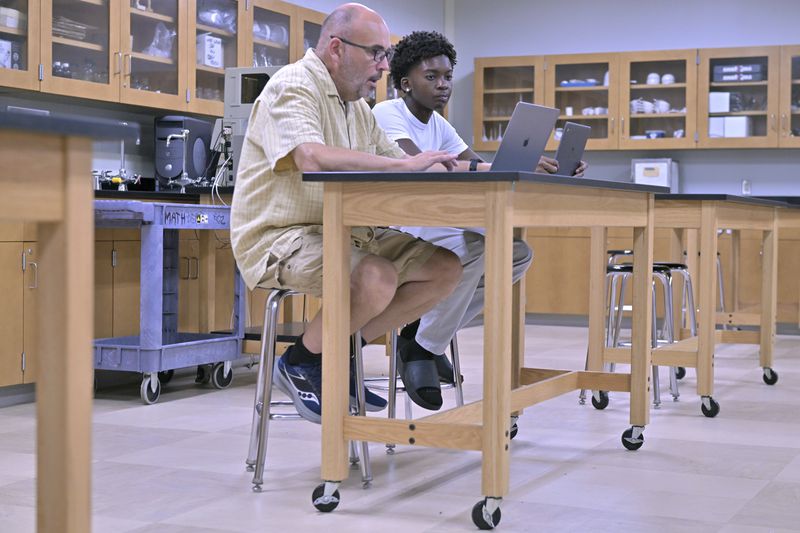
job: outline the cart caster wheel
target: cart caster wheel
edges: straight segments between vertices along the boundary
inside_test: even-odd
[[[158,377],[161,384],[165,385],[169,383],[172,379],[174,375],[174,371],[175,370],[171,369],[170,370],[158,372]]]
[[[143,379],[140,388],[140,396],[144,404],[149,405],[156,403],[160,397],[161,389],[160,381],[156,380],[156,386],[155,391],[152,390],[150,385],[152,377],[148,376]]]
[[[474,524],[481,530],[491,530],[500,523],[501,517],[501,511],[499,507],[496,508],[493,513],[489,513],[487,506],[487,497],[485,499],[476,503],[472,509],[472,519]]]
[[[516,421],[511,425],[509,437],[511,441],[512,440],[516,437],[516,436],[518,432],[518,425]]]
[[[680,380],[684,378],[686,375],[686,368],[680,366],[676,368],[676,374],[675,372],[676,379]]]
[[[325,496],[325,483],[322,483],[315,488],[312,494],[312,502],[315,508],[321,512],[331,512],[338,506],[340,499],[340,495],[338,489],[333,492],[330,496]]]
[[[233,377],[233,373],[232,368],[229,368],[227,376],[224,374],[225,370],[225,363],[220,362],[213,365],[211,375],[211,382],[214,388],[219,389],[227,388],[232,383]]]
[[[621,437],[621,441],[624,447],[628,450],[635,451],[642,447],[644,442],[643,429],[642,427],[632,427],[623,432]],[[636,430],[637,436],[633,435]]]
[[[701,410],[704,415],[709,418],[713,418],[717,416],[720,411],[720,407],[718,402],[709,396],[703,396],[702,399]]]
[[[773,385],[777,383],[778,379],[778,373],[774,371],[771,367],[765,367],[763,373],[762,378],[765,384],[769,385]]]
[[[605,409],[609,404],[609,394],[605,391],[599,391],[599,398],[593,394],[591,400],[592,404],[596,409],[601,410]]]
[[[196,374],[195,383],[198,384],[207,384],[211,379],[211,365],[198,365]]]

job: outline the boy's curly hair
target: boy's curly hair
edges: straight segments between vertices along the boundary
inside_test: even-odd
[[[395,87],[399,90],[401,89],[400,80],[408,75],[409,71],[420,61],[441,55],[447,56],[454,67],[456,63],[456,52],[454,47],[446,37],[437,31],[415,31],[402,38],[396,46],[394,55],[390,65],[390,73]]]

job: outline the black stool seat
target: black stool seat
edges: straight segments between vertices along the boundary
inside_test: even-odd
[[[607,266],[607,273],[633,273],[633,264],[626,263],[624,264],[616,264]],[[653,272],[663,274],[669,274],[671,268],[662,264],[653,264]]]
[[[659,266],[663,266],[674,270],[681,269],[686,269],[688,268],[686,264],[669,262],[654,262],[654,268],[657,264]]]

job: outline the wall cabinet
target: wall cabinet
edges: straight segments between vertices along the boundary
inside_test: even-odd
[[[545,102],[547,106],[560,108],[561,112],[547,146],[547,150],[556,150],[558,143],[559,130],[568,121],[591,126],[592,130],[586,147],[590,149],[613,149],[618,147],[619,113],[618,107],[619,77],[618,54],[580,54],[576,55],[545,56]]]
[[[37,243],[23,240],[23,224],[3,224],[0,228],[0,289],[3,295],[3,318],[0,322],[0,386],[4,386],[36,382],[36,351],[35,338],[39,264],[38,265]]]
[[[543,60],[545,99],[539,99],[536,83],[533,88],[533,102],[559,108],[561,112],[546,149],[555,151],[560,130],[567,120],[593,127],[586,149],[655,149],[800,147],[800,46],[700,49],[550,56],[475,58],[473,126],[474,145],[477,150],[496,151],[515,99],[524,100],[522,89],[527,90]],[[488,81],[492,73],[500,73],[503,84],[491,85]]]
[[[780,74],[779,61],[781,47],[751,47],[749,48],[701,49],[698,78],[699,138],[698,146],[705,148],[778,147],[779,82]]]
[[[19,16],[0,18],[0,53],[7,47],[15,59],[12,65],[0,65],[0,86],[32,90],[77,97],[217,116],[223,115],[224,69],[228,67],[285,65],[300,59],[308,47],[316,45],[325,14],[275,0],[60,0],[8,0],[5,4]]]
[[[474,67],[473,130],[473,149],[481,151],[496,151],[514,108],[518,102],[544,104],[544,87],[543,58],[532,56],[497,58],[476,58]]]
[[[694,148],[696,141],[697,103],[695,86],[697,82],[696,49],[667,51],[623,53],[619,55],[620,69],[620,90],[619,105],[620,119],[618,147],[622,149],[657,149]]]

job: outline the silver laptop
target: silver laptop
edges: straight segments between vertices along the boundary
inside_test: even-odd
[[[559,113],[558,109],[522,102],[518,102],[513,112],[491,167],[492,171],[535,171],[537,165],[557,119]]]
[[[563,131],[555,156],[555,158],[558,162],[558,168],[557,175],[571,177],[579,166],[586,144],[591,132],[591,127],[571,122],[566,122]]]

